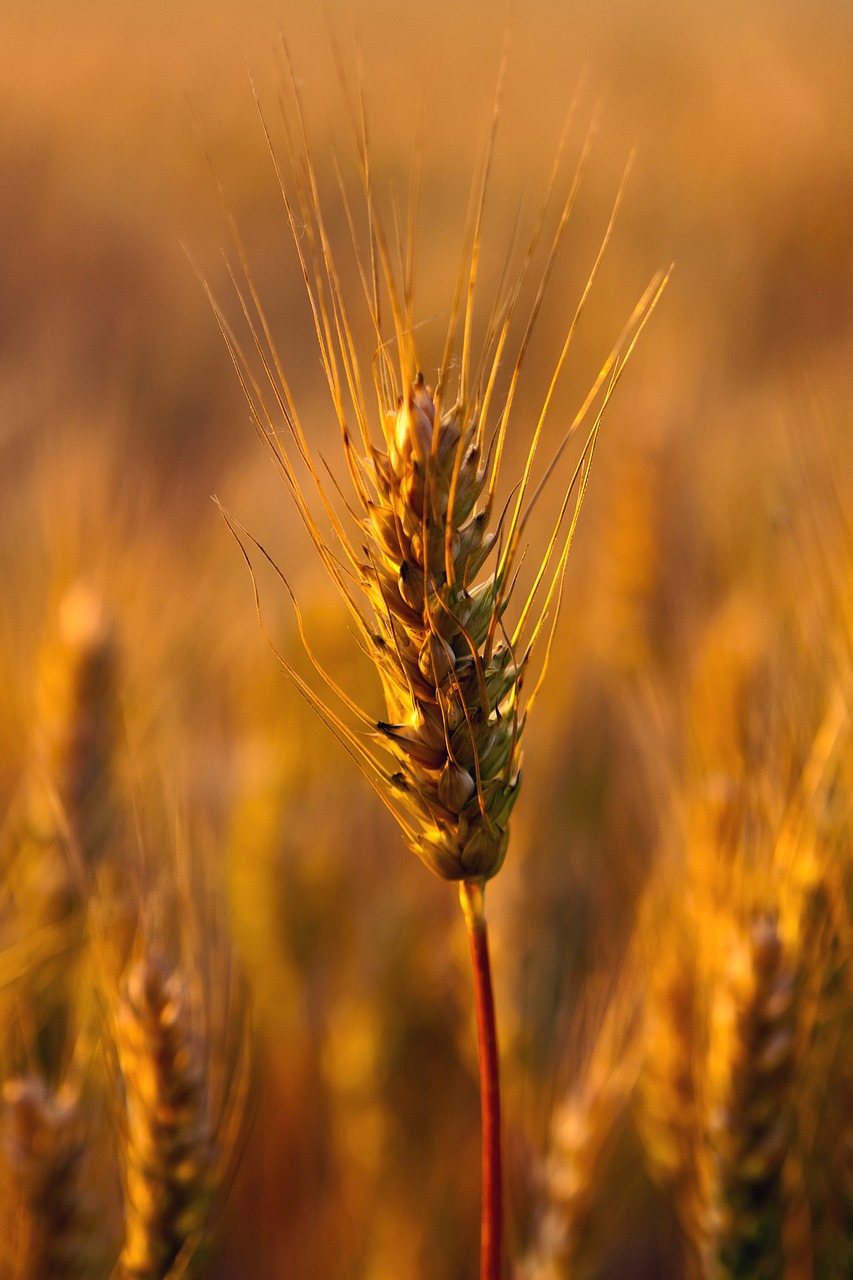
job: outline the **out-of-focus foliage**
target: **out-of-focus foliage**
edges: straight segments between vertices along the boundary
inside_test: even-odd
[[[476,1057],[465,944],[453,895],[405,854],[397,831],[344,753],[287,682],[258,629],[244,561],[209,496],[214,491],[289,574],[317,653],[354,698],[382,713],[381,693],[257,439],[196,269],[234,312],[221,246],[234,253],[210,165],[223,188],[312,442],[333,467],[337,440],[299,270],[245,67],[275,119],[279,27],[293,52],[334,237],[347,243],[334,166],[354,167],[331,38],[355,82],[354,8],[377,189],[406,195],[420,129],[424,154],[416,265],[419,348],[439,363],[472,174],[482,153],[505,21],[485,0],[409,13],[383,0],[331,5],[330,25],[313,3],[6,0],[0,55],[0,785],[4,877],[0,891],[0,1005],[6,1108],[88,1154],[68,1175],[105,1186],[106,1273],[120,1244],[119,1070],[88,952],[94,927],[117,987],[146,937],[186,972],[216,1079],[244,1087],[216,1021],[229,1015],[225,930],[190,904],[220,888],[255,1008],[254,1120],[215,1244],[204,1255],[213,1277],[457,1280],[476,1274],[479,1165]],[[524,409],[550,374],[631,148],[637,148],[624,204],[548,426],[554,443],[653,270],[675,260],[675,275],[608,412],[570,565],[548,685],[524,733],[525,772],[507,864],[489,894],[505,1084],[511,1253],[536,1267],[575,1261],[597,1277],[681,1276],[734,1259],[758,1216],[794,1259],[817,1256],[820,1276],[848,1275],[853,1198],[849,1151],[850,1019],[849,717],[853,648],[849,350],[853,341],[853,98],[849,70],[853,15],[843,3],[683,6],[643,0],[569,6],[534,0],[517,6],[483,246],[483,298],[496,288],[517,214],[537,208],[573,90],[586,72],[572,143],[598,108],[597,136],[564,256],[549,287],[519,402],[504,472],[525,456]],[[83,743],[57,739],[50,714],[73,694],[57,658],[69,613],[106,645],[87,697],[108,691],[111,711]],[[770,1025],[780,1050],[768,1090],[786,1126],[776,1149],[736,1079]],[[267,631],[291,662],[307,672],[288,596],[271,573],[259,580]],[[750,1136],[763,1149],[753,1184],[780,1186],[786,1213],[760,1216],[744,1190]],[[26,1226],[12,1189],[27,1152],[22,1141],[3,1154],[1,1213]],[[82,748],[98,757],[95,792],[71,767]]]

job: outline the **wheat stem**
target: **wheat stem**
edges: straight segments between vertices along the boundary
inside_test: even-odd
[[[471,953],[477,1015],[479,1068],[481,1097],[482,1157],[481,1255],[480,1280],[500,1280],[503,1212],[499,1064],[495,1012],[483,889],[478,883],[460,882],[460,899],[468,933]]]

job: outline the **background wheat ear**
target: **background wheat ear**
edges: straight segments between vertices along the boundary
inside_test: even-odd
[[[180,1275],[201,1258],[214,1225],[214,1216],[233,1172],[245,1132],[251,1077],[246,1001],[231,957],[213,922],[209,922],[203,974],[193,960],[168,961],[167,952],[142,934],[137,938],[135,958],[124,979],[115,1003],[113,1031],[123,1098],[123,1119],[119,1123],[124,1205],[124,1240],[117,1273],[129,1280],[159,1280]],[[198,960],[199,937],[183,938]]]
[[[580,1001],[577,1024],[589,1023],[589,1028],[579,1032],[580,1043],[571,1056],[572,1084],[556,1105],[550,1118],[548,1154],[541,1173],[539,1204],[530,1245],[517,1271],[517,1280],[558,1280],[562,1277],[593,1278],[612,1260],[612,1223],[637,1197],[638,1186],[644,1182],[644,1172],[638,1150],[634,1120],[637,1087],[645,1054],[646,1026],[643,1014],[644,993],[640,974],[644,971],[646,939],[638,928],[618,979],[608,992],[604,984],[592,984]]]
[[[702,1241],[705,1194],[701,1154],[704,1113],[706,1030],[703,1020],[704,987],[699,958],[701,923],[680,903],[676,904],[668,895],[664,917],[656,916],[653,928],[659,944],[649,954],[648,986],[644,1002],[644,1051],[633,1114],[644,1144],[645,1161],[653,1177],[670,1192],[694,1266],[699,1265],[697,1244]]]
[[[43,778],[48,779],[59,801],[76,853],[92,868],[109,853],[115,829],[116,803],[113,779],[115,748],[120,726],[117,700],[119,655],[116,636],[104,601],[96,591],[81,580],[65,592],[59,602],[53,634],[43,648],[38,681],[35,738],[36,764]]]
[[[849,873],[846,848],[821,849],[807,839],[804,849],[798,850],[791,881],[798,912],[797,936],[801,959],[801,1012],[794,1084],[798,1126],[791,1178],[794,1211],[789,1229],[789,1252],[800,1267],[791,1274],[838,1278],[849,1274],[853,1257],[853,1180],[851,1176],[851,1099],[853,1095],[853,1016],[851,1012],[850,963],[853,935],[843,882]]]
[[[77,992],[75,987],[90,908],[104,925],[115,915],[124,874],[121,868],[119,803],[115,775],[115,749],[118,732],[118,646],[104,603],[96,592],[80,582],[62,595],[40,649],[33,704],[34,713],[29,758],[3,834],[7,891],[21,951],[35,953],[18,987],[23,996],[19,1006],[27,1026],[28,1051],[34,1049],[40,1070],[52,1081],[58,1081],[73,1053]],[[122,910],[131,910],[124,885]],[[48,943],[40,957],[40,940]]]
[[[710,1120],[712,1162],[709,1243],[723,1274],[738,1280],[742,1277],[779,1277],[785,1272],[784,1236],[787,1196],[782,1172],[794,1139],[795,1117],[792,1087],[796,1051],[799,983],[797,967],[781,938],[777,922],[770,916],[754,920],[742,948],[733,948],[729,987],[723,994],[728,1033],[712,1038],[710,1074],[719,1083],[718,1106]]]
[[[194,1027],[187,980],[161,958],[150,955],[138,961],[130,971],[116,1017],[116,1041],[127,1106],[124,1152],[125,1238],[119,1265],[121,1275],[130,1280],[164,1280],[183,1250],[198,1240],[205,1225],[213,1189],[214,1155],[207,1106],[204,1049]]]
[[[18,1238],[14,1246],[14,1275],[21,1280],[89,1280],[103,1247],[95,1203],[85,1179],[86,1139],[79,1095],[68,1085],[52,1090],[42,1077],[32,1075],[7,1081],[3,1091],[3,1133],[6,1157],[15,1185],[20,1210]],[[12,1252],[7,1241],[3,1250],[7,1265],[12,1262]]]

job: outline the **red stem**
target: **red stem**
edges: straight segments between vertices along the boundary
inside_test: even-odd
[[[461,882],[460,897],[469,937],[474,978],[477,1018],[482,1127],[482,1187],[480,1280],[501,1280],[502,1226],[503,1216],[499,1068],[495,1013],[483,890],[480,884]]]

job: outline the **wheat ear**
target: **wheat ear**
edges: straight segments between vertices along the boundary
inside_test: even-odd
[[[702,1162],[699,1157],[703,1119],[701,1064],[706,1046],[702,1028],[700,972],[694,921],[677,914],[662,927],[663,938],[653,962],[645,1005],[645,1053],[637,1093],[636,1121],[643,1140],[646,1163],[653,1176],[670,1190],[688,1240],[695,1244],[702,1239],[705,1197]]]
[[[117,1018],[117,1045],[127,1104],[127,1130],[125,1150],[125,1240],[120,1259],[120,1275],[128,1280],[164,1280],[183,1249],[190,1247],[204,1225],[210,1194],[211,1148],[204,1094],[204,1073],[199,1046],[192,1033],[186,985],[179,972],[171,972],[157,959],[145,958],[132,968]]]
[[[300,692],[341,740],[395,815],[411,847],[434,873],[448,880],[485,882],[498,872],[507,851],[509,818],[519,790],[520,743],[525,717],[521,691],[533,644],[553,626],[559,608],[566,565],[606,404],[666,283],[663,273],[654,278],[603,363],[599,374],[552,456],[535,475],[546,421],[576,330],[611,237],[619,195],[532,430],[523,473],[496,528],[498,478],[519,381],[552,270],[564,239],[590,143],[589,137],[561,210],[514,360],[506,358],[511,329],[541,240],[560,171],[562,144],[520,266],[491,310],[482,354],[476,359],[472,347],[483,219],[499,106],[496,98],[484,164],[473,195],[463,257],[449,308],[448,329],[433,386],[427,385],[415,339],[413,207],[405,244],[389,242],[377,210],[363,110],[355,128],[370,232],[367,248],[359,245],[350,200],[341,186],[372,332],[371,356],[363,362],[319,197],[319,183],[294,75],[284,120],[287,163],[282,163],[262,115],[314,320],[315,332],[352,484],[354,524],[340,514],[338,497],[314,454],[257,294],[238,232],[231,221],[244,282],[234,278],[253,352],[248,351],[211,297],[260,437],[271,452],[318,553],[381,677],[387,714],[378,720],[358,707],[306,649],[327,688],[345,709],[341,715],[278,654]],[[562,490],[548,545],[512,628],[506,621],[529,515],[569,444],[584,428],[587,435],[568,483]],[[497,411],[499,368],[509,364],[509,384]],[[314,514],[318,503],[324,512],[325,530]],[[368,395],[367,363],[375,395]]]
[[[115,804],[112,788],[114,746],[118,728],[117,699],[117,645],[102,601],[94,591],[80,582],[65,593],[58,606],[56,633],[43,649],[38,680],[35,749],[37,770],[50,789],[47,802],[54,807],[42,816],[49,829],[57,823],[57,805],[65,827],[64,836],[91,869],[110,849]]]
[[[564,1276],[582,1278],[596,1274],[601,1240],[595,1222],[614,1154],[627,1131],[645,1048],[645,1028],[642,1015],[643,994],[636,976],[644,971],[647,958],[643,931],[639,929],[625,960],[623,971],[604,1008],[589,1007],[598,1024],[593,1043],[586,1048],[582,1062],[575,1065],[576,1079],[568,1094],[557,1106],[551,1118],[548,1156],[542,1181],[542,1198],[531,1244],[517,1272],[517,1280],[557,1280]]]
[[[90,1273],[93,1254],[93,1213],[84,1186],[83,1170],[85,1146],[77,1095],[66,1085],[53,1093],[41,1076],[30,1076],[9,1081],[4,1088],[6,1150],[22,1203],[22,1237],[18,1243],[19,1265],[15,1273],[22,1280],[81,1280]]]
[[[87,898],[84,881],[100,870],[114,834],[116,806],[113,783],[113,749],[116,725],[115,644],[99,598],[80,585],[64,594],[41,651],[36,689],[31,758],[8,826],[9,862],[6,879],[25,950],[47,932],[59,936],[60,958],[47,956],[26,975],[27,999],[33,1025],[30,1036],[40,1070],[54,1083],[63,1073],[63,1061],[69,1054],[69,1015],[74,999],[74,963],[83,937]]]
[[[748,956],[732,992],[733,1033],[727,1051],[722,1043],[718,1048],[727,1058],[721,1065],[726,1082],[721,1109],[710,1127],[716,1150],[716,1190],[711,1227],[715,1253],[722,1273],[736,1280],[776,1280],[784,1272],[783,1233],[786,1194],[783,1185],[783,1168],[793,1138],[794,1115],[791,1085],[796,1050],[797,972],[787,953],[775,921],[767,917],[754,922],[750,934]]]

